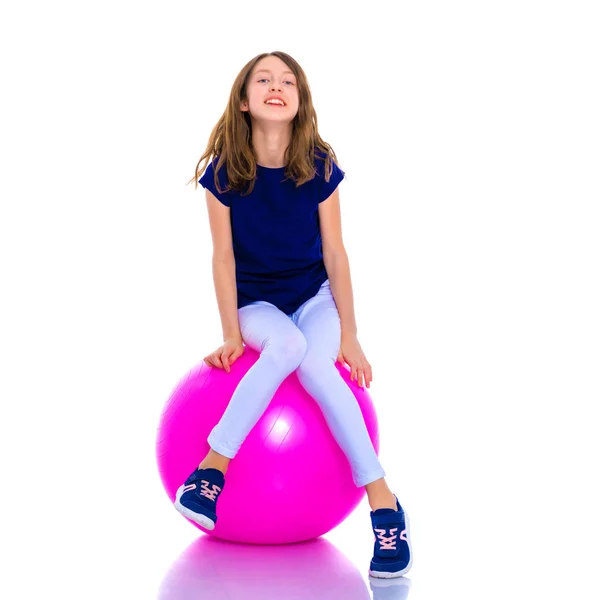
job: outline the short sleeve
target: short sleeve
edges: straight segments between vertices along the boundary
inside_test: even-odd
[[[214,170],[212,162],[209,162],[207,167],[204,173],[198,181],[204,188],[209,190],[221,203],[228,207],[231,207],[231,195],[227,193],[221,193],[216,188],[214,180]],[[226,186],[226,182],[225,165],[218,171],[219,182],[223,190]]]
[[[336,163],[332,159],[332,170],[329,181],[325,181],[325,163],[322,163],[322,173],[321,177],[318,202],[320,203],[328,199],[338,186],[345,176],[345,172],[340,169]]]

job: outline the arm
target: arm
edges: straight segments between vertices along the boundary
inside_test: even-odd
[[[357,335],[357,328],[354,311],[354,305],[348,256],[343,243],[341,228],[341,219],[339,197],[339,191],[337,187],[328,199],[319,204],[319,216],[323,246],[323,257],[331,288],[340,316],[342,334]]]
[[[212,270],[217,302],[220,314],[224,341],[231,338],[242,339],[239,324],[237,308],[237,290],[235,272],[235,259],[233,251],[230,217],[230,208],[222,204],[210,191],[206,189],[206,199],[213,245]]]
[[[341,337],[338,361],[344,361],[350,366],[351,372],[350,381],[356,379],[361,388],[364,384],[368,388],[372,379],[372,369],[363,352],[357,337],[357,328],[355,318],[353,296],[350,273],[349,262],[343,243],[341,229],[341,220],[338,188],[324,201],[319,204],[319,216],[323,246],[323,257],[331,288],[340,318],[341,326]]]

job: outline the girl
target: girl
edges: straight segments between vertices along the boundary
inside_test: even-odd
[[[410,569],[411,551],[404,511],[387,485],[356,400],[334,365],[344,360],[351,368],[351,379],[369,388],[373,373],[357,339],[349,264],[342,240],[338,185],[346,174],[338,167],[333,149],[321,139],[307,79],[301,66],[288,54],[279,51],[257,55],[244,66],[234,82],[226,110],[212,132],[206,151],[197,164],[194,180],[205,188],[213,246],[213,278],[223,331],[224,344],[203,359],[209,365],[230,372],[231,365],[244,353],[244,343],[260,353],[260,358],[239,383],[223,415],[208,437],[210,451],[176,493],[175,507],[183,514],[210,530],[216,525],[216,502],[224,486],[228,464],[263,413],[281,382],[294,371],[309,394],[318,402],[331,431],[350,461],[355,485],[366,487],[375,537],[374,553],[369,572],[374,577],[399,577]],[[211,159],[200,180],[200,162]]]

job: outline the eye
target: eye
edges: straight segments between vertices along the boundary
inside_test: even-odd
[[[259,83],[263,81],[267,81],[269,79],[267,78],[261,78],[263,79],[259,79],[258,82]],[[291,81],[287,81],[287,80],[283,83],[291,83],[289,84],[293,85],[295,84]]]

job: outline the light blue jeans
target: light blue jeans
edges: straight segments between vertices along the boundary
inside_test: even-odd
[[[355,397],[335,366],[340,347],[341,331],[339,314],[327,279],[315,295],[299,307],[296,312],[287,315],[274,305],[265,301],[258,301],[238,309],[241,334],[246,345],[260,353],[260,357],[238,384],[221,419],[211,432],[207,441],[213,450],[231,459],[235,456],[246,437],[261,417],[281,383],[295,370],[301,384],[318,404],[335,439],[349,460],[355,485],[361,487],[385,476],[371,441],[361,412]]]

